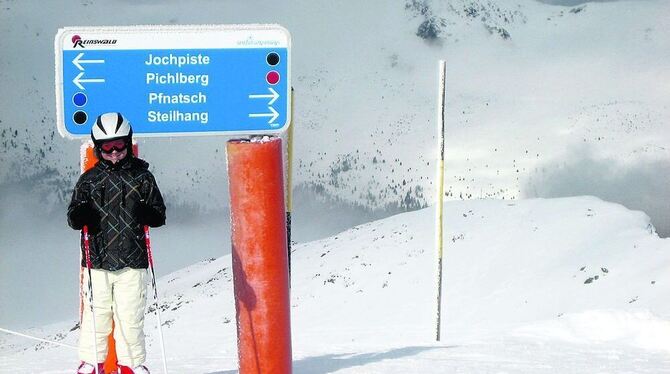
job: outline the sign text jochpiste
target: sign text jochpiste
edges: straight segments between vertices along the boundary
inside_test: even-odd
[[[116,27],[73,27],[60,29],[55,39],[57,116],[58,128],[61,135],[71,137],[87,137],[97,115],[107,112],[122,112],[133,124],[134,134],[141,136],[167,136],[221,134],[226,135],[271,134],[283,131],[290,123],[290,33],[279,25],[211,25],[207,26],[138,26]]]

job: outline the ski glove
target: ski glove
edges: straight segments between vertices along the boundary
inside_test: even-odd
[[[157,227],[161,226],[165,224],[165,216],[157,210],[151,206],[145,203],[142,199],[137,205],[135,211],[135,216],[138,221],[143,225],[147,225],[151,227]]]
[[[68,216],[70,226],[74,229],[79,230],[83,228],[84,225],[88,226],[90,232],[93,233],[99,231],[100,223],[100,215],[89,202],[85,202],[77,205],[69,211]]]

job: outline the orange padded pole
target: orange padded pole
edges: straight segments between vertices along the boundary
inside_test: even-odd
[[[265,137],[249,140],[234,140],[227,143],[227,151],[231,212],[232,252],[235,296],[236,302],[239,368],[239,374],[290,374],[292,370],[289,285],[284,187],[281,139]]]
[[[90,141],[86,141],[82,143],[80,150],[80,165],[82,174],[96,165],[98,161],[94,153],[93,143]],[[114,373],[117,369],[117,357],[115,347],[115,341],[113,337],[114,323],[112,320],[112,331],[108,337],[108,353],[104,363],[104,369],[106,373]],[[80,267],[80,322],[83,315],[83,280],[84,268]],[[133,151],[134,155],[138,156],[138,145],[133,143]]]

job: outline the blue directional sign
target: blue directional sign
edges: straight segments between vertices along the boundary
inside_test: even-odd
[[[56,85],[58,128],[63,137],[87,137],[96,117],[104,112],[120,112],[132,122],[134,133],[140,136],[169,136],[211,134],[237,135],[246,134],[271,134],[283,131],[290,121],[290,36],[286,30],[277,25],[255,25],[249,26],[144,26],[113,28],[73,28],[61,29],[56,37]]]

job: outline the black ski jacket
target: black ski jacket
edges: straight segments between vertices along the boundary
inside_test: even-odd
[[[148,169],[148,163],[129,154],[126,158],[115,165],[105,161],[100,161],[92,168],[81,175],[73,191],[72,198],[68,208],[68,223],[73,229],[80,230],[86,224],[89,229],[89,237],[90,255],[93,268],[114,271],[127,267],[139,269],[148,267],[148,261],[143,226],[159,227],[165,224],[165,205],[153,175]],[[81,266],[86,267],[83,235],[81,241],[82,259]]]

